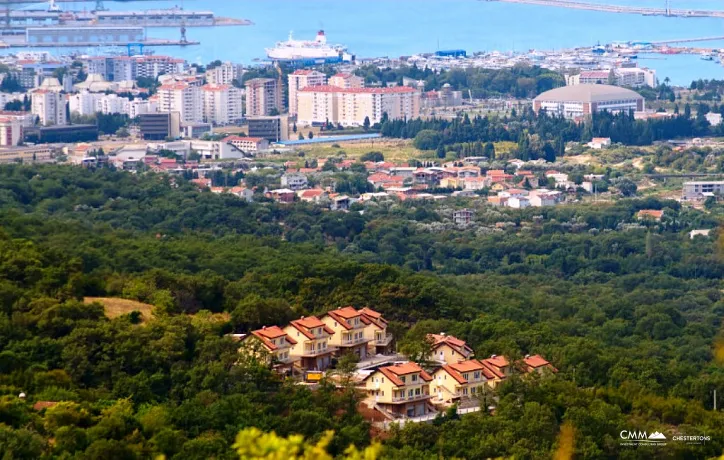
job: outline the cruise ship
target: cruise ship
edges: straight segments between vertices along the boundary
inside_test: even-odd
[[[334,63],[353,60],[353,56],[349,55],[345,46],[341,45],[331,45],[327,43],[325,32],[320,29],[314,41],[302,40],[295,40],[290,32],[288,41],[278,42],[275,47],[266,49],[266,53],[269,58],[274,61],[289,61],[313,64]]]

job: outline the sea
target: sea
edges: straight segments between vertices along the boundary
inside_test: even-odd
[[[628,41],[655,41],[675,39],[724,36],[724,19],[644,16],[505,3],[487,0],[174,0],[139,2],[104,2],[109,9],[120,10],[166,8],[176,6],[191,10],[211,10],[217,15],[251,20],[254,25],[238,27],[188,28],[187,39],[201,41],[199,46],[156,48],[156,54],[167,54],[184,58],[193,63],[204,64],[217,59],[252,65],[265,58],[265,49],[287,38],[291,31],[297,39],[313,39],[318,29],[325,29],[329,42],[344,44],[358,57],[397,57],[445,49],[463,49],[470,53],[477,51],[519,52],[536,49],[549,50]],[[639,65],[656,69],[660,81],[667,77],[675,84],[686,85],[697,79],[724,79],[724,65],[702,59],[697,55],[640,55]],[[724,0],[671,0],[671,8],[724,10]],[[666,0],[588,0],[593,2],[665,8]],[[176,29],[148,29],[148,36],[155,38],[178,38],[181,32]],[[66,9],[92,8],[92,3],[73,2],[60,4]],[[698,43],[694,46],[724,48],[724,40]],[[68,53],[68,49],[52,51],[58,54]],[[100,50],[88,49],[88,54],[97,54]]]

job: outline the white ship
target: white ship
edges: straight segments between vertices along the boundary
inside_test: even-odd
[[[322,62],[327,63],[351,60],[353,57],[346,53],[347,49],[344,45],[333,45],[327,44],[326,36],[323,30],[319,30],[314,41],[302,40],[295,40],[290,32],[288,41],[278,42],[275,47],[266,49],[266,53],[269,58],[275,61],[292,61],[311,62],[315,63]]]

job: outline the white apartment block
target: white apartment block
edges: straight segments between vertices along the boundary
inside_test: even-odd
[[[24,141],[23,128],[23,121],[18,117],[0,117],[0,146],[5,147],[11,147],[20,145]]]
[[[75,113],[82,116],[86,116],[93,115],[96,111],[96,105],[103,95],[104,94],[99,93],[80,92],[80,93],[70,95],[69,100],[69,108],[71,113]]]
[[[221,65],[207,71],[206,76],[207,82],[210,84],[227,85],[231,85],[234,80],[240,80],[244,72],[243,70],[243,66],[229,62],[223,62]]]
[[[106,80],[117,82],[121,81],[134,80],[139,77],[158,78],[159,75],[164,74],[180,73],[186,70],[187,66],[185,60],[164,56],[100,56],[96,57],[88,57],[80,59],[84,66],[84,70],[89,74],[101,74]]]
[[[125,97],[120,97],[114,94],[109,95],[105,95],[96,102],[96,112],[100,112],[104,114],[129,114],[129,99]]]
[[[346,89],[330,86],[310,87],[300,90],[298,96],[298,124],[305,126],[328,122],[345,126],[363,126],[365,118],[369,118],[371,124],[380,122],[385,112],[390,119],[419,118],[420,114],[420,94],[417,90],[407,87],[375,88],[354,88]]]
[[[352,74],[346,73],[339,73],[330,77],[328,85],[348,89],[356,88],[360,88],[364,87],[364,78]]]
[[[225,125],[240,121],[243,116],[243,106],[242,91],[238,88],[228,85],[208,84],[202,87],[203,109],[203,118],[205,122],[220,125]]]
[[[186,63],[183,59],[179,59],[166,56],[139,56],[133,58],[136,66],[136,78],[140,77],[144,77],[156,79],[160,74],[178,74],[184,72],[186,68]]]
[[[565,77],[568,86],[584,84],[612,84],[616,86],[639,87],[648,86],[655,87],[657,83],[656,75],[656,71],[652,69],[635,67],[623,67],[611,69],[583,71],[579,74]]]
[[[282,100],[281,89],[276,79],[256,78],[247,81],[245,84],[246,90],[246,117],[259,116],[266,116],[271,115],[274,109],[281,113],[282,109]]]
[[[152,113],[158,113],[158,103],[153,100],[147,100],[137,99],[129,102],[129,117],[133,119],[143,114]]]
[[[186,83],[178,82],[180,83],[164,84],[158,88],[159,104],[159,112],[163,113],[178,112],[180,115],[180,121],[188,123],[199,122],[203,121],[203,110],[202,93],[200,88]]]
[[[297,95],[299,90],[311,86],[322,86],[326,85],[326,75],[320,72],[313,70],[298,70],[288,75],[289,96],[289,115],[297,115]]]
[[[45,126],[54,125],[63,125],[67,124],[66,111],[66,101],[64,95],[54,91],[42,89],[32,92],[32,106],[31,111],[33,115],[39,118],[40,124]]]

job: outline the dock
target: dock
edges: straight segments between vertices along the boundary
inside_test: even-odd
[[[49,44],[47,43],[34,43],[23,40],[11,40],[4,36],[0,41],[0,49],[19,48],[47,48],[52,47],[81,48],[98,47],[113,46],[126,47],[130,43],[127,41],[113,41],[99,42],[93,41],[65,42]],[[132,44],[136,46],[139,45],[151,47],[174,46],[188,46],[199,45],[200,41],[186,40],[176,40],[148,38]]]
[[[595,11],[612,13],[633,14],[648,16],[688,17],[690,18],[699,17],[720,18],[724,18],[724,11],[710,10],[690,10],[666,8],[637,7],[606,4],[598,4],[565,0],[483,0],[487,2],[499,2],[564,8]]]

